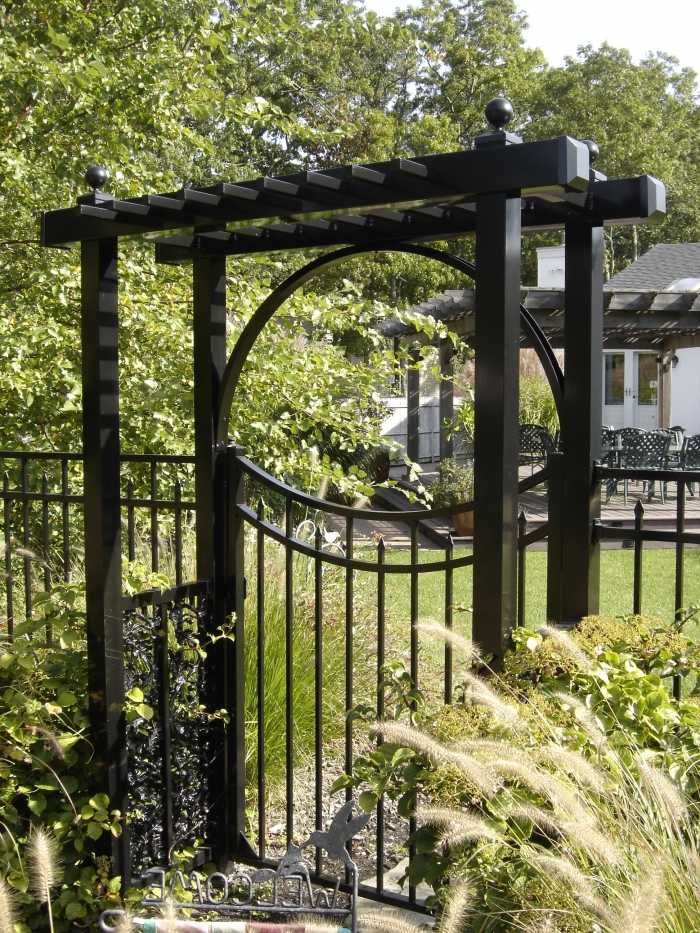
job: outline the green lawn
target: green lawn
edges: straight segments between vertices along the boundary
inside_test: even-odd
[[[669,621],[674,617],[675,551],[668,549],[653,549],[644,554],[642,606],[645,615],[652,615]],[[630,613],[632,608],[633,550],[610,550],[601,553],[601,614],[613,616]],[[545,551],[534,551],[527,554],[526,593],[526,625],[537,625],[546,620],[546,565],[547,555]],[[444,616],[444,573],[420,574],[419,591],[419,617],[443,620]],[[387,603],[398,616],[408,616],[410,612],[410,585],[408,575],[387,575]],[[685,557],[685,605],[700,603],[700,549],[687,549]],[[454,604],[470,607],[472,602],[472,567],[466,567],[454,571]],[[418,553],[421,564],[444,559],[441,551],[425,551]],[[409,560],[407,551],[393,551],[386,554],[387,562],[403,563]],[[455,558],[470,552],[465,549],[457,549]]]
[[[675,550],[655,548],[644,553],[642,613],[670,622],[674,614]],[[613,616],[632,613],[633,550],[613,550],[601,552],[601,614]],[[387,635],[387,658],[402,658],[408,667],[410,640],[410,575],[386,574]],[[546,551],[534,551],[527,554],[526,597],[526,626],[537,627],[546,621]],[[441,694],[444,670],[443,647],[435,639],[420,638],[419,683],[427,696],[437,700]],[[444,621],[445,608],[444,573],[420,574],[418,619]],[[472,566],[454,571],[454,628],[468,637],[471,633]],[[687,549],[685,559],[685,605],[700,604],[700,549]],[[356,591],[370,606],[376,598],[376,575],[361,573],[356,580]],[[410,559],[407,551],[388,551],[386,557],[388,563],[405,563]],[[442,552],[425,550],[419,553],[420,563],[443,560]],[[455,683],[459,683],[460,658],[455,656]],[[700,625],[694,624],[689,634],[700,635]],[[470,553],[465,549],[455,550],[455,557]],[[371,560],[371,553],[360,555]]]

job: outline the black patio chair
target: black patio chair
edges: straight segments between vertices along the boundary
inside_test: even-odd
[[[544,455],[544,465],[546,466],[549,454],[560,450],[559,437],[559,431],[554,435],[551,434],[547,428],[543,428],[543,431],[541,435],[541,442]]]
[[[547,428],[541,425],[533,424],[520,424],[519,429],[519,465],[530,464],[533,473],[535,464],[545,464],[546,460],[548,443],[554,443]]]
[[[677,439],[677,443],[680,447],[683,441],[685,433],[685,428],[679,425],[675,425],[669,429],[676,434]]]
[[[658,429],[659,432],[663,431],[670,434],[671,438],[671,449],[669,452],[667,463],[667,469],[682,469],[681,459],[685,441],[684,434],[686,430],[682,427],[677,425],[673,427],[664,429]]]
[[[604,465],[610,466],[614,466],[615,458],[616,434],[615,429],[609,426],[603,426],[601,438],[602,456],[602,461]]]
[[[640,435],[648,433],[644,429],[636,427],[624,427],[626,428],[616,429],[615,432],[616,437],[620,439],[620,446],[627,437]]]
[[[689,471],[692,470],[700,470],[700,434],[685,437],[683,443],[680,458],[680,469]],[[692,497],[693,495],[693,483],[685,483]]]
[[[667,463],[668,451],[671,441],[671,433],[642,432],[638,434],[632,432],[623,438],[620,454],[620,467],[627,469],[664,469]],[[643,489],[648,486],[648,500],[650,503],[654,493],[655,481],[643,481]],[[627,506],[629,481],[626,477],[623,481],[624,487],[624,502]],[[666,484],[661,481],[660,486],[661,503],[665,505]],[[617,481],[613,481],[613,491],[611,494],[609,485],[607,502],[617,489]]]

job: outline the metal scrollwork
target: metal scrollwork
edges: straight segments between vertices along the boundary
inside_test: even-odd
[[[126,660],[127,728],[131,847],[134,870],[138,872],[151,863],[169,864],[173,849],[209,837],[207,789],[207,773],[209,762],[207,719],[202,703],[206,690],[206,666],[201,648],[210,607],[209,598],[203,597],[196,600],[187,599],[126,611],[124,618],[124,639]]]
[[[350,915],[350,933],[357,932],[357,902],[359,883],[358,868],[347,852],[346,844],[365,827],[370,818],[369,812],[353,818],[354,803],[351,799],[338,810],[326,832],[316,831],[301,845],[290,843],[284,856],[275,868],[262,867],[249,874],[242,872],[226,875],[218,870],[202,880],[194,871],[186,879],[182,871],[175,871],[168,884],[165,870],[152,868],[143,872],[141,880],[150,892],[140,901],[144,909],[169,907],[186,913],[188,920],[167,921],[174,933],[201,933],[206,925],[196,923],[198,918],[209,920],[219,914],[228,921],[235,918],[236,913],[246,917],[263,914],[271,917],[305,914],[343,918]],[[341,860],[348,869],[352,887],[349,908],[339,903],[340,878],[336,876],[334,886],[329,890],[313,885],[309,865],[304,855],[304,849],[313,846],[325,850],[330,856]],[[100,927],[103,933],[114,933],[114,928],[106,920],[122,915],[122,911],[105,911],[100,918]],[[134,923],[149,933],[161,933],[159,922],[135,918]],[[192,895],[191,900],[176,900],[185,892]],[[216,933],[217,920],[210,926],[206,923],[207,930]]]

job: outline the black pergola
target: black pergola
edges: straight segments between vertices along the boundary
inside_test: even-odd
[[[232,533],[225,509],[227,426],[231,397],[245,353],[226,363],[226,257],[264,252],[352,247],[302,269],[266,308],[249,338],[253,341],[282,299],[318,270],[358,253],[395,250],[421,253],[421,243],[476,236],[475,346],[476,355],[473,639],[498,660],[517,616],[518,387],[521,316],[520,257],[522,231],[566,230],[566,373],[561,401],[563,463],[562,492],[566,520],[550,527],[550,611],[557,622],[578,620],[598,609],[599,548],[592,531],[601,507],[593,466],[600,456],[603,325],[603,225],[660,222],[665,215],[665,186],[650,176],[610,180],[590,166],[597,147],[569,137],[526,143],[505,130],[511,105],[495,101],[486,112],[495,129],[478,136],[473,150],[220,184],[122,200],[100,190],[107,173],[92,169],[87,178],[96,188],[73,206],[42,215],[42,243],[49,248],[81,244],[87,604],[91,702],[98,757],[109,764],[109,793],[113,800],[125,797],[124,720],[104,713],[124,703],[122,627],[118,324],[118,243],[122,237],[153,237],[159,263],[192,262],[194,298],[195,447],[198,578],[212,581],[216,625],[234,608],[242,608],[243,584],[237,577],[236,544],[225,550]],[[227,781],[236,783],[234,809],[245,810],[242,751],[227,752]],[[242,658],[230,655],[226,678],[236,680]],[[458,269],[460,260],[441,252],[444,261]],[[231,689],[241,703],[240,682]]]

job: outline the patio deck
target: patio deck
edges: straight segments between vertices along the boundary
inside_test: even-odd
[[[644,507],[645,527],[674,530],[676,521],[676,484],[669,484],[665,504],[661,503],[658,487],[651,502],[647,502],[641,486],[630,485],[627,503],[625,507],[621,481],[618,492],[607,504],[603,502],[601,516],[603,522],[621,527],[634,527],[634,508],[639,497]],[[377,489],[372,505],[367,508],[368,519],[355,522],[356,541],[375,542],[381,534],[388,548],[397,550],[410,549],[410,532],[407,524],[399,522],[393,524],[371,520],[372,509],[417,509],[417,504],[411,504],[400,487]],[[519,496],[519,510],[524,510],[528,521],[528,532],[547,522],[547,501],[545,487],[540,487]],[[419,547],[423,549],[444,549],[448,532],[453,530],[449,519],[420,521],[419,526]],[[686,493],[686,530],[700,530],[700,496]],[[616,541],[602,541],[601,549],[620,549],[624,543]],[[471,546],[473,539],[452,536],[456,546]],[[645,548],[670,547],[675,545],[659,542],[645,542]],[[547,544],[545,539],[530,546],[532,550],[546,550]],[[421,476],[426,483],[437,478],[437,473],[425,472]],[[530,467],[524,466],[519,471],[520,480],[530,476]],[[344,533],[344,524],[337,519],[332,525],[333,530]]]

